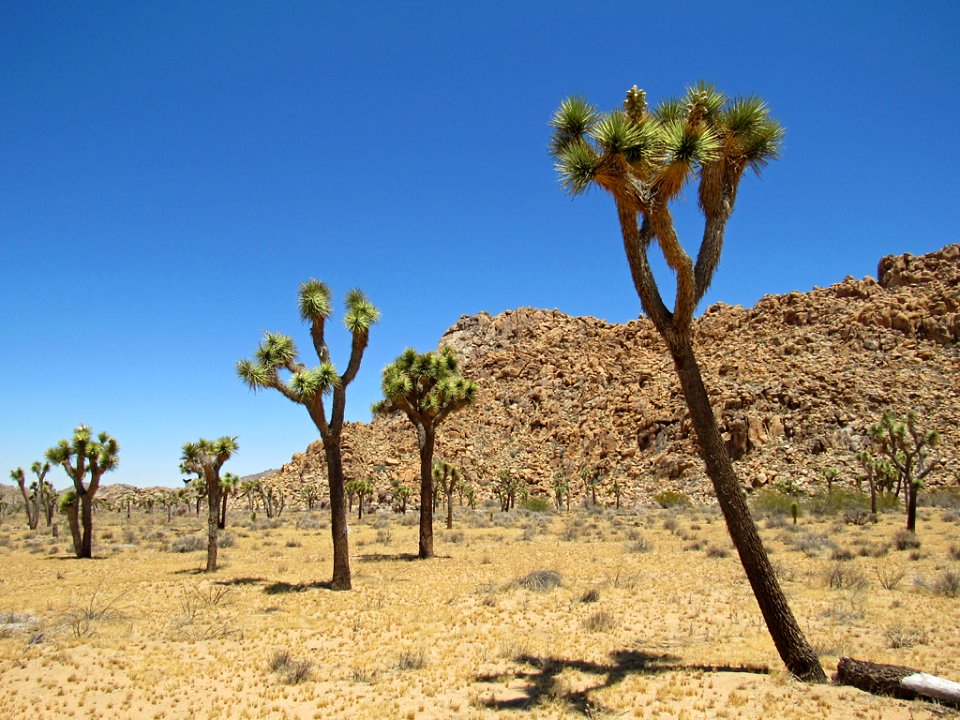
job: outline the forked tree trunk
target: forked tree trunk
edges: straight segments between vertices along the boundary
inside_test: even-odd
[[[334,555],[333,562],[333,574],[330,589],[340,591],[350,590],[352,586],[349,553],[349,540],[346,501],[344,486],[345,482],[342,464],[339,436],[332,435],[323,439],[325,455],[328,471],[328,481],[331,511],[331,529]]]
[[[418,428],[418,440],[420,459],[421,489],[419,527],[419,548],[418,557],[422,559],[434,558],[433,535],[433,461],[435,438],[435,430],[427,428]]]
[[[802,681],[826,682],[826,676],[813,649],[808,643],[790,609],[786,598],[779,584],[750,513],[716,422],[694,353],[690,337],[688,333],[668,344],[699,442],[700,451],[729,531],[774,643],[789,672]]]
[[[213,572],[217,571],[218,551],[218,539],[220,500],[219,480],[207,482],[208,517],[207,558],[205,572]]]

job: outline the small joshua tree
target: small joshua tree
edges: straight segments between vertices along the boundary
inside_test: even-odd
[[[936,430],[922,431],[917,428],[917,414],[911,410],[904,419],[898,419],[892,412],[885,412],[879,423],[870,427],[868,433],[879,450],[896,470],[907,494],[906,499],[907,518],[906,529],[911,532],[915,532],[917,499],[923,480],[939,463],[938,459],[929,456],[930,449],[936,447],[939,443],[940,435]]]
[[[324,283],[312,279],[301,285],[299,292],[299,306],[302,319],[309,323],[312,342],[320,364],[311,369],[299,361],[296,346],[290,337],[276,333],[267,333],[258,349],[254,360],[243,360],[237,363],[237,375],[253,390],[271,387],[291,401],[304,406],[321,435],[327,467],[333,544],[333,573],[331,589],[348,591],[351,587],[348,532],[341,446],[347,387],[355,378],[368,342],[370,327],[379,320],[379,312],[360,290],[351,290],[347,295],[344,322],[352,337],[351,353],[345,372],[340,376],[331,361],[325,335],[325,323],[332,313],[331,292]],[[332,408],[328,418],[324,396],[332,392]],[[290,374],[288,382],[280,377],[281,370]]]
[[[40,486],[35,481],[28,492],[26,484],[26,477],[23,469],[18,467],[10,473],[12,479],[17,483],[24,501],[24,507],[29,529],[34,530],[38,527],[41,509],[41,495],[40,488],[44,482],[44,477],[50,468],[49,462],[42,465],[34,462],[34,473],[40,467],[43,474],[38,474]]]
[[[554,500],[556,508],[558,512],[562,510],[564,506],[564,500],[566,500],[566,508],[569,512],[570,496],[570,484],[565,474],[561,471],[557,471],[554,476],[553,483]]]
[[[589,493],[591,506],[597,507],[597,491],[601,483],[601,471],[599,467],[585,467],[580,472],[580,477],[584,484],[585,493]]]
[[[516,496],[520,486],[520,478],[507,468],[499,471],[494,489],[500,503],[500,508],[502,512],[508,512],[515,506]]]
[[[447,509],[446,528],[450,530],[453,526],[453,498],[461,478],[460,473],[457,467],[447,462],[434,463],[433,470],[433,480],[436,486],[441,490],[445,497],[447,504]]]
[[[473,403],[476,395],[476,384],[461,375],[458,361],[452,349],[444,347],[437,353],[430,352],[421,354],[410,348],[383,370],[382,388],[385,398],[373,406],[374,414],[381,415],[403,412],[414,426],[417,432],[420,461],[420,484],[419,557],[423,559],[434,557],[433,540],[433,458],[437,429],[453,413]]]
[[[218,542],[218,532],[220,527],[222,484],[220,472],[223,465],[239,448],[235,437],[225,436],[213,441],[202,438],[198,441],[184,444],[181,459],[181,472],[195,474],[202,479],[205,487],[208,504],[208,533],[207,556],[205,572],[214,572],[217,568]]]
[[[396,512],[406,514],[408,502],[412,494],[411,489],[399,480],[395,479],[391,482],[390,491],[391,498]]]
[[[235,494],[239,486],[240,480],[239,476],[228,472],[222,477],[220,482],[221,492],[220,507],[218,519],[218,528],[222,531],[226,526],[226,520],[228,499],[231,493]]]
[[[79,546],[74,542],[77,558],[92,558],[93,517],[93,501],[104,473],[116,469],[118,462],[119,446],[116,439],[103,432],[94,437],[90,428],[81,424],[75,430],[71,440],[62,440],[55,446],[46,451],[46,459],[51,463],[61,465],[73,482],[76,495],[74,506],[79,502],[79,522],[81,529]]]
[[[349,480],[345,485],[345,490],[350,500],[350,507],[352,510],[352,500],[355,495],[358,502],[358,522],[362,519],[363,514],[364,502],[374,494],[374,484],[372,478],[362,477]]]

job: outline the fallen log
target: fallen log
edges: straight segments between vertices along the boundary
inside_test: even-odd
[[[838,663],[837,671],[832,678],[835,684],[848,685],[877,695],[888,695],[903,699],[922,699],[960,708],[960,683],[955,682],[907,667],[860,661],[847,657],[841,657]]]

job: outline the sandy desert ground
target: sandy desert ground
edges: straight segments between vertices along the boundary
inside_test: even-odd
[[[373,514],[351,528],[355,590],[337,594],[322,587],[330,572],[331,543],[324,513],[289,513],[270,521],[233,511],[218,573],[205,576],[203,549],[175,553],[204,527],[201,517],[98,513],[96,560],[72,559],[68,537],[52,538],[48,530],[27,531],[21,518],[6,516],[0,526],[0,719],[110,718],[220,720],[302,718],[865,718],[890,719],[958,717],[956,712],[935,705],[877,697],[846,687],[803,685],[785,674],[715,509],[659,509],[580,510],[567,514],[463,510],[453,530],[437,529],[437,560],[411,560],[417,544],[414,514]],[[877,524],[847,525],[834,518],[801,517],[796,527],[787,519],[761,521],[762,533],[795,611],[829,674],[841,655],[911,666],[960,681],[960,583],[960,512],[930,507],[920,510],[919,548],[896,550],[890,543],[903,522],[902,514],[884,514]]]

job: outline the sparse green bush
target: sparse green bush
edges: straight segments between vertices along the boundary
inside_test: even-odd
[[[691,499],[685,494],[681,492],[669,490],[665,490],[655,494],[653,498],[663,509],[676,508],[683,508],[690,507],[692,503]]]
[[[772,487],[766,487],[755,493],[751,501],[751,508],[755,517],[762,518],[778,517],[785,518],[791,517],[791,507],[795,501],[794,497]]]
[[[553,503],[545,497],[532,495],[521,499],[520,506],[524,509],[531,512],[542,513],[548,512],[553,508]]]
[[[870,506],[870,498],[868,494],[850,487],[838,486],[828,493],[824,493],[811,497],[805,502],[810,514],[817,516],[832,516],[859,511],[869,512]]]

